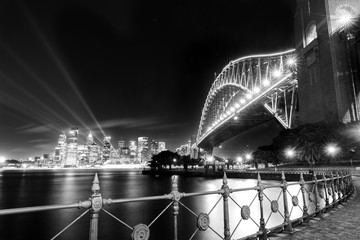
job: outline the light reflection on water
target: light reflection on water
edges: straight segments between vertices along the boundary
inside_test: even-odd
[[[88,199],[91,194],[91,187],[94,176],[96,170],[80,170],[50,171],[39,172],[2,172],[0,179],[0,209],[18,207],[61,204],[71,204]],[[0,239],[26,239],[33,234],[38,239],[49,239],[65,227],[82,213],[83,209],[69,209],[46,212],[32,213],[0,217]],[[138,171],[120,171],[103,170],[98,171],[102,197],[107,198],[118,199],[162,195],[171,193],[172,177],[154,177],[143,175]],[[249,205],[252,219],[242,220],[233,235],[231,239],[243,237],[259,230],[260,208],[256,189],[231,193],[229,200],[230,229],[232,233],[240,221],[240,206]],[[105,208],[110,212],[131,226],[141,223],[150,224],[170,202],[165,200],[118,204]],[[222,236],[224,230],[223,213],[223,202],[219,194],[212,195],[184,198],[180,201],[198,215],[201,212],[210,213],[210,226]],[[266,228],[270,228],[283,222],[284,211],[282,190],[278,188],[264,189],[264,218],[267,223]],[[197,177],[185,178],[187,177],[176,177],[178,181],[178,191],[187,193],[219,190],[222,185],[222,179],[208,179]],[[101,212],[99,222],[99,239],[111,239],[115,237],[121,239],[129,239],[131,231],[103,212]],[[151,227],[151,239],[172,239],[173,233],[171,206]],[[181,205],[178,218],[179,239],[188,239],[196,230],[196,217]],[[89,215],[85,215],[82,219],[62,234],[58,239],[88,239],[89,221]],[[289,194],[298,196],[300,207],[292,207],[291,196],[288,196],[289,213],[291,211],[291,220],[302,216],[302,198],[299,184],[288,187]],[[228,179],[228,186],[232,189],[252,187],[256,186],[258,180],[248,179]],[[204,232],[198,232],[193,239],[221,239],[209,229]],[[278,200],[279,212],[271,214],[270,205],[271,200]],[[274,181],[262,181],[266,185],[279,183]],[[309,204],[310,212],[314,210],[314,204]],[[324,200],[320,203],[324,206]],[[308,191],[312,190],[310,185]]]

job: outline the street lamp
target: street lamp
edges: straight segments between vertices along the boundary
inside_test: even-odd
[[[338,153],[340,149],[339,148],[336,144],[328,144],[325,149],[325,151],[327,154],[328,155],[332,157],[336,156]]]
[[[296,152],[294,148],[286,148],[284,151],[285,156],[290,159],[294,158],[296,154]]]

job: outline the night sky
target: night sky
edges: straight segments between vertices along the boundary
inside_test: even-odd
[[[113,146],[121,138],[126,141],[134,140],[141,136],[165,142],[168,149],[173,150],[186,142],[196,133],[207,94],[214,80],[214,73],[219,73],[229,61],[250,54],[269,53],[294,48],[293,22],[296,0],[178,1],[119,1],[33,0],[29,1],[3,0],[0,4],[0,156],[17,159],[38,156],[53,151],[60,133],[74,126],[79,127],[80,142],[84,142],[89,130],[101,141],[105,135],[111,136]],[[254,136],[261,132],[271,136],[267,129],[274,129],[273,123],[269,123],[242,136],[242,144],[257,145]]]

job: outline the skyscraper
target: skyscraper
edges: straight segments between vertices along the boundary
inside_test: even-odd
[[[149,148],[148,143],[148,137],[138,137],[138,162],[142,164],[147,162],[149,158],[148,153]]]
[[[166,150],[165,142],[159,142],[158,145],[158,151],[159,153]]]
[[[108,160],[109,160],[110,156],[111,148],[111,138],[112,137],[108,136],[104,138],[103,142],[104,146],[103,144],[103,150],[102,161],[104,162]]]
[[[151,143],[150,149],[151,155],[155,155],[159,153],[159,142],[155,140],[152,140]]]
[[[67,148],[66,161],[65,165],[70,166],[76,166],[77,162],[77,158],[78,132],[78,128],[76,127],[72,127],[70,131],[68,133],[68,141]]]
[[[136,157],[137,153],[136,155],[137,151],[137,148],[136,141],[131,140],[129,141],[130,157],[130,162],[132,163],[136,163],[137,161],[137,155]]]

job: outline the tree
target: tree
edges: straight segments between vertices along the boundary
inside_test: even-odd
[[[152,156],[152,159],[150,163],[150,166],[161,169],[164,167],[169,166],[169,167],[171,171],[171,167],[174,162],[173,160],[175,159],[178,161],[180,158],[180,156],[176,153],[166,150],[167,151],[163,151],[158,154]]]

